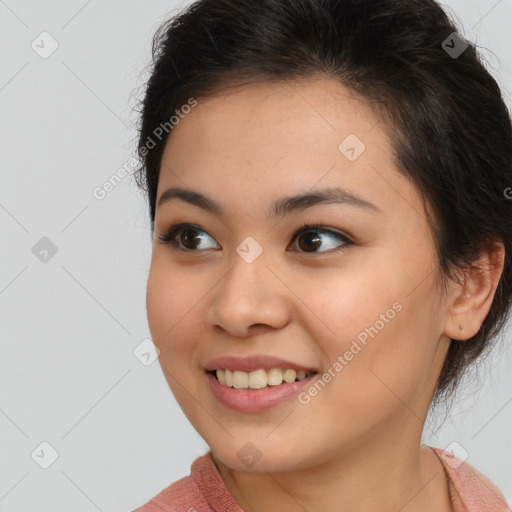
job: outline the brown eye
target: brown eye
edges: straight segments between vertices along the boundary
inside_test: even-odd
[[[198,235],[198,231],[194,229],[183,229],[178,232],[178,239],[185,248],[190,249],[196,249],[196,245],[200,244],[202,237]]]
[[[193,252],[197,252],[200,245],[205,239],[210,238],[213,240],[204,230],[195,226],[187,224],[179,224],[170,227],[166,232],[158,234],[158,237],[162,243],[170,245],[173,250],[179,250]],[[219,248],[219,246],[215,244],[215,248]],[[206,247],[206,249],[210,249],[213,247]]]
[[[322,238],[313,232],[303,232],[298,236],[299,244],[300,248],[307,251],[311,249],[315,250],[322,245]],[[303,241],[304,243],[299,242]]]
[[[299,252],[310,253],[320,253],[341,250],[354,243],[347,236],[319,225],[307,225],[294,233],[293,239],[298,241]],[[174,250],[187,252],[201,252],[205,249],[220,249],[217,243],[212,247],[200,247],[203,242],[209,238],[214,240],[206,231],[196,226],[189,224],[178,224],[170,227],[167,231],[158,234],[158,237],[162,243],[169,245]],[[325,250],[318,251],[323,245]]]
[[[297,239],[297,244],[300,251],[308,253],[325,252],[342,249],[352,244],[352,241],[342,234],[325,228],[321,226],[310,225],[303,228],[296,232],[293,238],[293,240]],[[326,248],[326,250],[318,251],[317,249],[322,247],[322,243]],[[333,240],[337,240],[339,243],[333,243]]]

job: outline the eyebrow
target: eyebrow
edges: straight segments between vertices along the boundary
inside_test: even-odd
[[[356,207],[374,213],[382,212],[382,210],[373,203],[354,194],[348,190],[341,187],[312,190],[298,195],[285,197],[277,200],[273,203],[267,213],[268,219],[275,219],[283,217],[293,212],[304,210],[320,204],[343,204]],[[156,206],[160,206],[169,201],[177,199],[199,207],[213,214],[224,216],[224,210],[218,203],[204,194],[178,187],[172,187],[162,193]]]

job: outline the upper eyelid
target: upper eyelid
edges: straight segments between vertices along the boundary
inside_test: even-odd
[[[309,229],[314,230],[336,234],[343,236],[347,238],[352,238],[350,234],[344,232],[336,228],[332,228],[322,224],[316,223],[308,223],[298,228],[294,231],[293,236],[295,236],[300,233]],[[159,233],[164,235],[172,231],[177,232],[182,229],[191,228],[206,233],[213,238],[214,238],[207,230],[203,228],[198,225],[191,223],[179,223],[171,225]]]
[[[330,234],[345,239],[345,243],[354,243],[353,236],[336,228],[332,228],[322,223],[317,222],[315,223],[306,223],[295,230],[292,236],[292,241],[300,234],[309,230]],[[216,241],[214,237],[205,229],[196,224],[190,223],[176,223],[158,233],[159,238],[167,236],[169,234],[173,237],[182,230],[189,228],[206,233],[211,238]],[[188,250],[191,252],[201,252],[199,251]],[[320,253],[325,251],[319,251]],[[216,242],[219,246],[218,242]]]

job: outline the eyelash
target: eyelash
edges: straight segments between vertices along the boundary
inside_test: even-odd
[[[303,251],[297,251],[306,254],[320,254],[331,253],[341,251],[354,244],[354,242],[344,235],[319,224],[313,224],[303,223],[302,227],[295,231],[292,237],[292,243],[301,233],[315,232],[326,233],[332,235],[340,240],[344,243],[340,247],[326,251],[315,251],[311,252]],[[176,235],[187,229],[206,233],[208,233],[197,225],[186,223],[180,223],[172,226],[163,232],[159,232],[157,235],[160,242],[170,246],[171,250],[175,251],[190,252],[203,252],[204,250],[182,248],[175,240]]]

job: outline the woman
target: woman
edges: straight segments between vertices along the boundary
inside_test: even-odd
[[[485,352],[505,324],[511,301],[512,204],[505,191],[512,183],[512,131],[510,117],[497,84],[480,62],[474,46],[461,37],[435,0],[200,0],[161,27],[154,41],[154,65],[142,106],[139,147],[142,165],[136,180],[147,194],[155,238],[147,290],[148,321],[163,372],[181,408],[211,450],[192,464],[190,475],[174,483],[136,511],[383,511],[509,511],[501,491],[477,470],[447,450],[420,444],[427,411],[452,395],[463,373]]]

